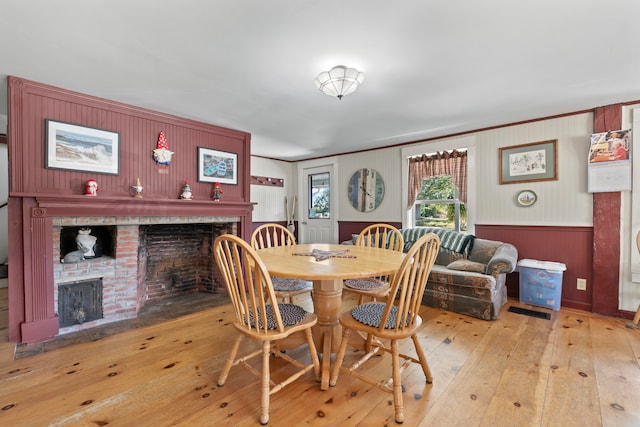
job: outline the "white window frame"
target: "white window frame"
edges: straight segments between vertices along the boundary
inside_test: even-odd
[[[403,228],[412,227],[415,223],[415,208],[407,210],[408,198],[408,177],[409,173],[408,158],[428,153],[458,149],[467,149],[467,200],[466,204],[467,226],[466,232],[470,234],[475,234],[475,227],[474,206],[476,206],[477,181],[476,176],[476,135],[469,135],[444,140],[434,141],[418,144],[403,148],[401,151],[402,161],[402,202],[400,208],[402,212],[402,224]]]

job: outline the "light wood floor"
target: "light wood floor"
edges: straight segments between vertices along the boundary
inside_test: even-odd
[[[434,375],[433,385],[427,385],[419,368],[404,372],[405,426],[640,426],[640,330],[626,328],[626,321],[563,308],[548,320],[507,312],[508,305],[522,305],[510,300],[497,321],[490,322],[423,307],[424,326],[419,336]],[[85,343],[77,344],[13,361],[13,345],[6,342],[6,310],[0,310],[0,333],[5,334],[0,346],[0,426],[258,426],[259,380],[241,367],[234,368],[226,385],[220,389],[215,383],[235,334],[230,324],[232,312],[227,305]],[[394,425],[391,396],[352,377],[340,376],[337,386],[322,392],[310,373],[271,398],[270,426],[377,426]],[[371,361],[371,372],[390,372],[387,355]],[[273,359],[274,375],[283,372],[279,360]],[[6,290],[0,290],[0,307],[6,306]],[[300,349],[291,354],[305,354]]]

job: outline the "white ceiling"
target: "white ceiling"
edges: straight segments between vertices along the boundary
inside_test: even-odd
[[[0,97],[5,101],[7,74],[113,100],[252,133],[252,154],[286,160],[299,160],[412,141],[640,99],[640,51],[639,42],[640,0],[429,0],[404,0],[396,2],[377,0],[85,0],[1,0],[0,5],[0,74],[3,81]],[[339,64],[357,68],[367,75],[359,90],[340,101],[320,93],[313,83],[317,74]],[[0,102],[0,114],[6,114],[6,102]]]

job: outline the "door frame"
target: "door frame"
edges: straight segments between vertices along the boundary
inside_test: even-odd
[[[307,193],[308,186],[305,179],[306,171],[312,169],[326,167],[330,174],[330,194],[331,212],[330,223],[332,228],[331,232],[333,243],[337,243],[338,239],[338,214],[339,210],[338,199],[338,161],[336,156],[299,162],[296,164],[297,170],[297,197],[299,201],[297,208],[298,226],[298,235],[299,243],[309,243],[302,240],[306,234],[305,225],[307,214],[303,211],[302,207],[309,196]]]

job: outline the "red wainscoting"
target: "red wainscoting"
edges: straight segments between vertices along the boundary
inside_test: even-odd
[[[563,275],[561,306],[579,309],[592,312],[593,303],[593,227],[530,226],[480,225],[475,225],[475,233],[477,237],[512,243],[518,250],[518,258],[558,262],[565,264],[567,268]],[[519,297],[519,273],[508,274],[507,281],[508,295],[515,298]],[[587,291],[576,290],[576,278],[583,278],[587,280]]]
[[[339,235],[338,241],[341,242],[348,240],[351,240],[353,234],[358,234],[366,227],[373,224],[383,222],[387,224],[391,225],[399,229],[402,227],[402,223],[398,222],[386,222],[382,221],[368,222],[363,221],[359,222],[355,221],[338,221]]]

